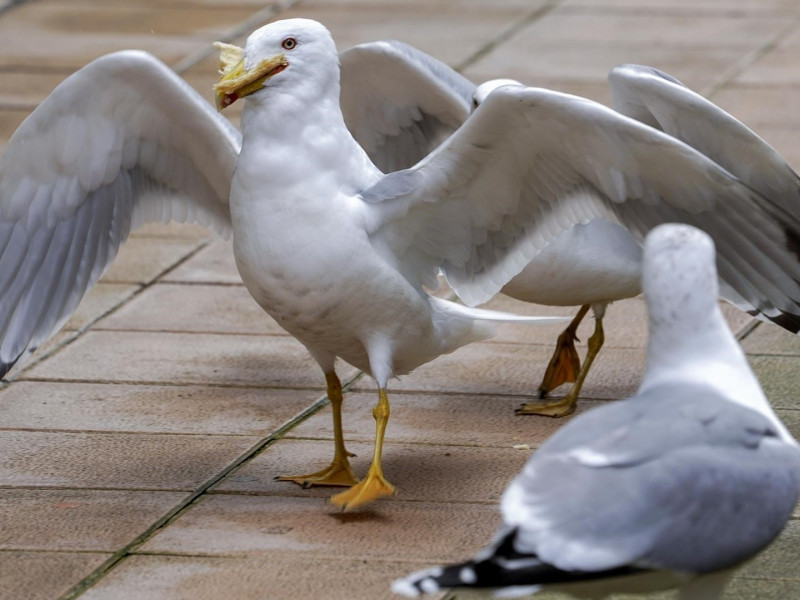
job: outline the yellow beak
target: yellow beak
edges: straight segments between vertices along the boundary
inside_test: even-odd
[[[244,50],[235,46],[218,42],[214,45],[220,50],[221,76],[220,80],[214,87],[216,98],[216,106],[220,111],[234,103],[238,99],[244,97],[264,87],[265,81],[285,69],[289,64],[284,54],[263,60],[254,67],[248,70],[245,69]]]

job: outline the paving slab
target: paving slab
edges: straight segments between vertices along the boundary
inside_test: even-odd
[[[110,283],[100,282],[91,289],[81,301],[75,311],[64,326],[62,330],[71,331],[79,330],[93,322],[113,309],[123,304],[142,288],[139,284]]]
[[[796,129],[800,129],[800,115],[794,108],[800,104],[800,88],[794,88],[782,86],[756,86],[736,84],[731,84],[722,89],[713,96],[713,102],[730,113],[764,138],[766,142],[770,143],[766,127],[776,127]]]
[[[284,556],[348,558],[354,560],[398,560],[431,561],[452,560],[476,551],[489,540],[499,524],[499,515],[494,505],[456,503],[406,502],[395,499],[386,500],[379,505],[345,513],[320,498],[308,498],[214,494],[200,500],[165,529],[160,531],[140,548],[140,552],[189,554],[194,555],[248,556],[279,553]]]
[[[71,553],[65,552],[44,552],[4,551],[0,554],[0,589],[3,595],[9,599],[46,600],[59,597],[105,561],[111,555],[92,552]]]
[[[260,438],[252,436],[167,435],[112,433],[85,433],[0,430],[0,445],[3,449],[0,459],[0,481],[2,486],[15,487],[101,488],[190,491],[218,472],[257,442]]]
[[[747,358],[764,391],[774,408],[791,409],[800,409],[800,396],[797,390],[800,383],[800,357],[775,355],[752,355]]]
[[[443,444],[457,446],[475,446],[507,449],[519,444],[526,444],[536,448],[569,420],[547,418],[529,415],[517,416],[513,411],[526,399],[515,396],[449,394],[436,392],[422,394],[402,391],[390,394],[391,414],[387,429],[387,442],[396,443]],[[345,439],[371,442],[374,438],[374,421],[371,410],[378,400],[375,393],[352,392],[346,394],[343,406],[343,428]],[[331,409],[327,406],[286,433],[289,438],[318,438],[333,439]],[[605,403],[591,400],[581,400],[576,414]]]
[[[0,392],[1,427],[7,429],[21,429],[145,433],[202,434],[265,436],[301,412],[319,398],[322,392],[315,390],[294,390],[233,388],[198,386],[166,386],[78,383],[67,385],[60,382],[38,382],[22,381]]]
[[[161,492],[81,490],[16,490],[0,489],[0,521],[3,533],[0,548],[7,550],[48,550],[117,551],[147,529],[151,523],[165,514],[183,498],[184,494]],[[0,560],[6,555],[0,551]]]
[[[259,335],[288,335],[255,301],[243,285],[230,286],[204,285],[156,284],[97,325],[96,330],[110,329],[115,330],[191,332],[202,333],[225,333]]]
[[[203,283],[226,284],[236,284],[241,285],[242,281],[235,264],[231,241],[214,240],[190,258],[168,273],[162,280],[166,282]]]
[[[101,280],[108,283],[127,283],[144,284],[152,282],[166,270],[174,266],[203,245],[200,240],[182,239],[165,239],[155,241],[151,239],[135,237],[130,239],[121,247],[118,255]]]
[[[318,389],[325,384],[322,372],[301,344],[289,336],[264,336],[118,331],[90,331],[54,356],[26,373],[25,378],[46,380],[111,381],[134,383],[209,384],[236,386],[285,387]],[[355,370],[344,365],[338,372],[344,378]]]
[[[389,389],[390,399],[393,390],[439,392],[443,391],[470,394],[505,394],[529,397],[537,390],[552,352],[552,347],[501,343],[475,343],[438,358],[396,381],[390,382]],[[607,348],[599,354],[583,388],[582,397],[596,399],[618,399],[632,395],[637,388],[644,369],[644,349],[623,349]],[[374,389],[371,379],[364,378],[357,383],[355,390]],[[559,390],[552,395],[557,396],[564,393]]]
[[[421,567],[420,563],[371,560],[330,560],[297,556],[286,558],[275,553],[264,557],[233,558],[138,555],[129,558],[81,597],[87,600],[213,600],[229,597],[233,589],[238,600],[263,600],[267,594],[271,600],[292,600],[316,598],[328,600],[394,600],[398,598],[389,591],[388,582]],[[433,600],[441,599],[444,594],[429,596]]]
[[[497,503],[510,480],[519,473],[533,451],[513,448],[486,448],[429,444],[400,444],[389,437],[383,449],[383,468],[387,477],[398,489],[397,500],[460,503]],[[329,498],[338,489],[328,487],[317,487],[304,490],[297,484],[273,480],[278,475],[297,475],[318,470],[329,464],[333,454],[333,441],[293,440],[280,440],[214,487],[214,492],[257,494],[261,495]],[[357,477],[363,477],[371,461],[373,443],[347,441],[347,450],[357,455],[350,462]]]

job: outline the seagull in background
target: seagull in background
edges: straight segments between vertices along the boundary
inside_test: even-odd
[[[392,591],[412,598],[449,588],[467,588],[505,598],[518,598],[546,590],[566,592],[576,597],[598,599],[617,593],[646,593],[679,586],[681,600],[718,600],[734,572],[780,534],[800,496],[800,447],[775,415],[719,309],[713,241],[701,231],[685,225],[661,225],[647,236],[644,249],[643,287],[649,313],[648,365],[640,388],[634,397],[589,411],[564,426],[538,450],[504,493],[501,504],[503,523],[494,541],[470,561],[422,571],[393,582]]]
[[[293,19],[268,24],[250,35],[244,49],[222,44],[223,73],[216,87],[218,108],[244,100],[241,141],[164,65],[141,53],[122,53],[97,60],[59,86],[12,137],[0,165],[0,277],[9,277],[10,287],[0,287],[0,361],[10,366],[49,334],[112,258],[133,224],[166,215],[209,220],[231,227],[236,264],[246,288],[261,307],[306,347],[325,375],[334,415],[334,456],[329,468],[284,478],[300,484],[351,486],[331,499],[337,506],[352,508],[395,493],[381,467],[384,436],[389,416],[388,381],[467,343],[490,336],[492,321],[553,322],[469,308],[428,295],[441,270],[468,304],[486,302],[561,234],[600,217],[612,220],[627,216],[641,236],[665,217],[700,221],[722,241],[746,239],[753,243],[723,250],[744,296],[759,285],[762,272],[780,281],[780,287],[759,289],[753,300],[761,307],[777,303],[800,314],[800,268],[786,236],[800,226],[706,157],[671,137],[582,98],[544,90],[507,86],[494,91],[457,131],[414,167],[384,175],[348,131],[341,108],[339,55],[328,29],[313,20]],[[367,477],[355,483],[341,431],[341,387],[333,366],[337,356],[373,376],[378,388],[375,445]]]
[[[800,187],[797,174],[775,150],[735,118],[667,74],[646,66],[620,65],[608,74],[613,104],[618,113],[632,118],[686,143],[763,195],[773,212],[787,213],[795,224],[780,233],[788,254],[783,265],[776,269],[747,258],[744,265],[739,259],[767,242],[736,235],[738,228],[719,223],[708,207],[638,202],[630,208],[609,197],[604,215],[579,215],[502,288],[502,292],[516,299],[539,304],[582,307],[558,340],[539,389],[540,399],[564,383],[575,382],[564,398],[524,404],[516,413],[560,417],[573,413],[582,385],[605,339],[602,321],[609,303],[640,294],[641,242],[649,228],[665,222],[687,222],[708,231],[717,242],[722,297],[744,311],[796,333],[800,327],[800,315],[794,305],[798,296],[783,283],[784,273],[795,270],[800,246],[796,224],[800,216]],[[476,110],[495,89],[515,85],[521,95],[526,87],[513,79],[490,80],[476,87],[447,66],[428,55],[399,42],[376,42],[355,47],[341,54],[345,66],[348,55],[373,62],[378,67],[369,87],[371,96],[380,97],[382,111],[364,116],[344,110],[348,126],[376,164],[386,172],[414,165],[442,142],[441,137],[464,121],[469,110]],[[680,169],[663,161],[635,164],[635,157],[627,156],[617,137],[631,126],[622,119],[611,121],[604,106],[587,104],[585,108],[608,122],[608,148],[586,146],[584,160],[594,169],[606,169],[609,178],[618,177],[630,196],[636,196],[644,170],[672,169],[676,181],[683,177]],[[591,308],[596,321],[583,364],[575,347],[577,328]],[[582,130],[571,130],[570,135],[578,145]],[[461,294],[470,305],[479,299]],[[546,183],[557,186],[565,184],[556,178]],[[586,193],[597,194],[589,185]],[[785,302],[787,292],[794,300]],[[717,205],[711,210],[728,210]],[[615,175],[623,168],[625,176]]]

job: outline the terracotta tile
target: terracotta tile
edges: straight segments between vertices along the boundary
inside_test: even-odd
[[[189,11],[178,8],[155,8],[136,5],[120,6],[70,6],[47,3],[25,3],[8,12],[0,22],[0,67],[5,68],[26,66],[40,71],[46,68],[77,69],[100,55],[120,49],[135,48],[149,51],[168,63],[175,62],[199,47],[209,43],[223,34],[225,30],[244,20],[254,11],[250,8],[219,10],[206,10],[196,7]]]
[[[111,555],[98,553],[36,552],[8,551],[0,553],[0,587],[9,598],[24,598],[28,600],[48,600],[61,596],[106,560]]]
[[[0,431],[0,447],[4,448],[0,460],[0,483],[5,487],[44,487],[191,490],[224,467],[258,441],[256,436],[218,436],[41,432],[27,431]]]
[[[199,386],[160,386],[109,384],[74,384],[20,381],[0,392],[0,411],[3,428],[84,431],[104,431],[188,434],[212,434],[265,436],[312,404],[322,393],[318,391],[230,388]]]
[[[168,282],[219,283],[242,284],[241,278],[236,267],[231,242],[218,240],[209,244],[193,256],[166,275],[162,280]]]
[[[383,466],[386,476],[398,490],[396,498],[401,501],[460,502],[498,502],[507,485],[520,471],[532,453],[531,450],[513,449],[510,444],[504,448],[482,448],[459,446],[397,444],[389,432],[383,454]],[[320,497],[327,498],[338,490],[328,487],[316,487],[305,490],[295,483],[274,481],[277,475],[296,475],[315,471],[329,465],[333,451],[333,441],[291,440],[280,440],[213,488],[215,492],[236,492],[274,496]],[[373,447],[372,443],[348,442],[347,449],[358,455],[350,460],[356,476],[363,477],[369,467]]]
[[[122,329],[127,330],[254,334],[285,334],[284,330],[254,301],[244,286],[158,284],[151,287],[120,309],[98,324],[96,329]]]
[[[212,600],[231,597],[233,592],[238,600],[263,600],[267,591],[271,600],[291,600],[317,598],[328,600],[397,600],[389,590],[391,581],[421,567],[421,563],[391,562],[370,559],[354,560],[347,558],[332,560],[294,556],[286,558],[274,553],[261,557],[234,558],[137,555],[127,559],[81,597],[87,600]],[[441,594],[428,597],[437,600],[445,595]]]
[[[460,349],[454,353],[443,356],[389,385],[389,394],[393,390],[447,392],[469,394],[510,394],[530,397],[539,384],[552,351],[550,347],[494,343],[477,343]],[[631,395],[637,388],[644,369],[644,352],[638,350],[609,348],[600,353],[585,383],[582,397],[600,399],[619,399]],[[359,390],[372,389],[371,380],[361,379],[356,386]]]
[[[139,285],[110,283],[100,282],[88,292],[65,325],[63,329],[71,331],[81,329],[90,323],[131,298],[136,291],[140,289]]]
[[[499,513],[493,505],[411,502],[388,499],[354,512],[344,513],[318,498],[275,497],[214,494],[195,504],[168,527],[162,530],[140,548],[142,552],[190,553],[196,555],[251,556],[266,553],[279,553],[284,556],[325,557],[346,557],[351,559],[439,561],[458,558],[477,550],[489,540],[499,523]]]
[[[244,336],[201,334],[139,332],[98,332],[90,331],[59,353],[26,374],[26,378],[43,379],[64,379],[89,381],[148,382],[179,384],[207,383],[222,385],[249,385],[273,387],[304,387],[319,388],[325,384],[322,372],[301,344],[289,336]],[[342,365],[338,372],[342,378],[353,372],[352,368]]]
[[[165,514],[183,499],[183,494],[158,492],[59,490],[16,490],[0,489],[0,518],[3,534],[0,546],[5,549],[24,550],[71,550],[116,551],[147,529],[150,524]]]
[[[404,392],[394,393],[390,391],[391,414],[387,430],[387,443],[434,443],[452,445],[490,447],[509,449],[518,444],[526,444],[537,447],[570,419],[556,419],[534,416],[516,416],[514,411],[526,397],[449,395],[443,393],[415,394]],[[346,440],[373,442],[375,425],[371,409],[377,401],[377,394],[352,392],[345,395],[343,407],[343,429]],[[286,436],[293,438],[321,438],[332,439],[332,421],[329,405],[293,428]],[[604,403],[586,400],[579,403],[577,414]]]

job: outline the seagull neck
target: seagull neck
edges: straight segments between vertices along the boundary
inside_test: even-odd
[[[314,190],[314,183],[318,182],[320,191],[327,190],[327,197],[332,189],[348,195],[354,195],[375,182],[380,173],[351,135],[344,122],[337,94],[323,94],[311,100],[301,101],[287,94],[273,94],[265,98],[247,102],[242,117],[243,141],[237,171],[256,174],[268,174],[269,182],[264,182],[282,195],[290,195],[293,187]]]
[[[650,314],[647,354],[647,365],[639,391],[643,391],[675,381],[689,381],[718,389],[722,396],[760,413],[769,419],[785,441],[798,445],[774,412],[750,367],[742,350],[725,321],[719,306],[715,303],[710,313],[704,319],[680,318],[679,312],[674,312],[663,318]]]

